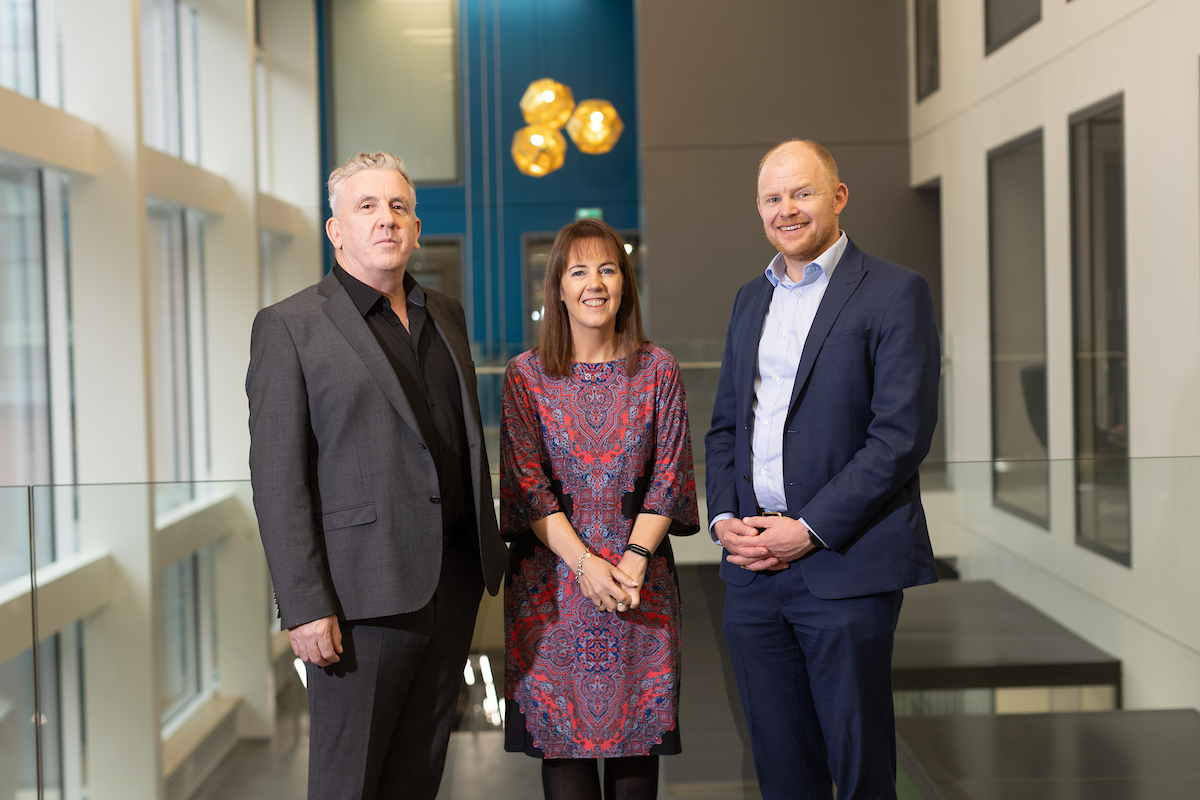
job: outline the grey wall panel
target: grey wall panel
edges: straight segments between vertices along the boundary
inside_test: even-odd
[[[756,167],[765,150],[783,139],[798,137],[818,139],[831,150],[851,191],[842,226],[863,249],[924,273],[940,295],[940,235],[936,192],[916,192],[909,185],[905,4],[879,0],[834,3],[802,0],[643,0],[638,5],[640,106],[642,130],[644,229],[651,298],[649,328],[656,340],[699,358],[719,351],[736,288],[764,268],[774,252],[765,239],[755,207]],[[681,346],[697,339],[708,345]]]
[[[732,148],[649,150],[644,157],[644,189],[647,269],[653,298],[648,321],[652,337],[673,349],[688,340],[722,338],[736,291],[743,283],[763,271],[776,252],[766,240],[755,202],[757,164],[765,148],[757,146]],[[908,187],[907,144],[862,144],[830,147],[851,197],[841,219],[842,227],[861,249],[919,271],[929,279],[937,302],[940,295],[940,250],[937,201]]]
[[[652,337],[675,350],[673,343],[693,339],[723,339],[737,287],[764,268],[775,252],[766,240],[755,204],[756,168],[762,153],[760,147],[711,149],[698,152],[687,150],[663,150],[646,152],[643,164],[644,178],[645,228],[650,239],[646,253],[652,301],[648,323]],[[712,358],[698,353],[693,358]]]
[[[797,136],[829,141],[907,140],[907,77],[905,4],[888,0],[853,0],[844,3],[813,0],[640,0],[639,17],[641,46],[639,64],[644,143],[647,150],[661,146],[766,144]]]

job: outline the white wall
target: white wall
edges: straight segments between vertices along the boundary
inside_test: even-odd
[[[1200,436],[1200,136],[1200,6],[1192,0],[1042,0],[1042,20],[985,58],[983,39],[983,2],[944,2],[940,2],[941,88],[918,105],[910,88],[911,181],[914,186],[938,179],[941,185],[944,323],[950,366],[948,458],[965,463],[955,470],[957,547],[965,579],[993,579],[1124,662],[1127,707],[1200,707],[1200,558],[1200,518],[1196,504],[1200,458]],[[1124,567],[1075,544],[1071,291],[1068,120],[1071,114],[1119,93],[1124,95],[1125,133],[1132,535],[1132,567]],[[1040,127],[1044,131],[1049,443],[1051,466],[1051,527],[1048,533],[990,505],[991,446],[988,293],[987,151]]]
[[[1043,20],[985,58],[983,52],[983,2],[941,3],[941,89],[910,109],[912,185],[941,179],[945,329],[950,340],[955,438],[949,456],[956,460],[984,460],[990,457],[987,267],[986,152],[1039,127],[1044,130],[1050,458],[1070,458],[1073,454],[1068,116],[1098,101],[1123,92],[1125,105],[1130,413],[1130,444],[1132,457],[1200,455],[1200,417],[1194,411],[1200,387],[1200,152],[1197,144],[1200,121],[1200,7],[1188,0],[1071,0],[1043,0]]]

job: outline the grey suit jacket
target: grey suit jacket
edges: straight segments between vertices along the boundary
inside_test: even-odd
[[[357,620],[406,613],[422,608],[433,595],[439,578],[442,552],[442,513],[437,472],[401,384],[365,320],[333,272],[318,284],[259,312],[254,322],[246,387],[250,411],[250,464],[254,503],[283,625],[289,627],[333,614]],[[506,568],[506,551],[497,529],[474,370],[461,304],[443,294],[427,290],[427,308],[457,367],[471,463],[481,573],[490,593],[496,594]]]

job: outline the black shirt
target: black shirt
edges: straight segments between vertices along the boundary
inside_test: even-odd
[[[387,297],[357,279],[335,263],[333,270],[375,337],[395,372],[418,423],[423,446],[431,452],[439,478],[443,531],[448,534],[471,523],[474,517],[469,452],[466,438],[461,390],[455,366],[446,345],[431,323],[424,291],[406,271],[403,284],[407,294],[408,330],[404,327]]]

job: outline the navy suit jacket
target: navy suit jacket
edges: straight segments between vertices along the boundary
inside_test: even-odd
[[[785,426],[783,456],[787,516],[804,519],[830,549],[816,551],[793,563],[815,596],[825,599],[858,597],[937,581],[936,571],[919,490],[918,468],[928,451],[937,416],[940,369],[940,346],[931,292],[925,279],[913,271],[866,254],[849,242],[821,301],[802,351]],[[774,288],[764,274],[739,289],[729,325],[710,431],[706,436],[707,500],[710,518],[727,511],[743,517],[756,515],[757,505],[751,477],[754,389],[759,341]],[[746,586],[757,574],[726,562],[723,551],[720,575],[729,583]]]

